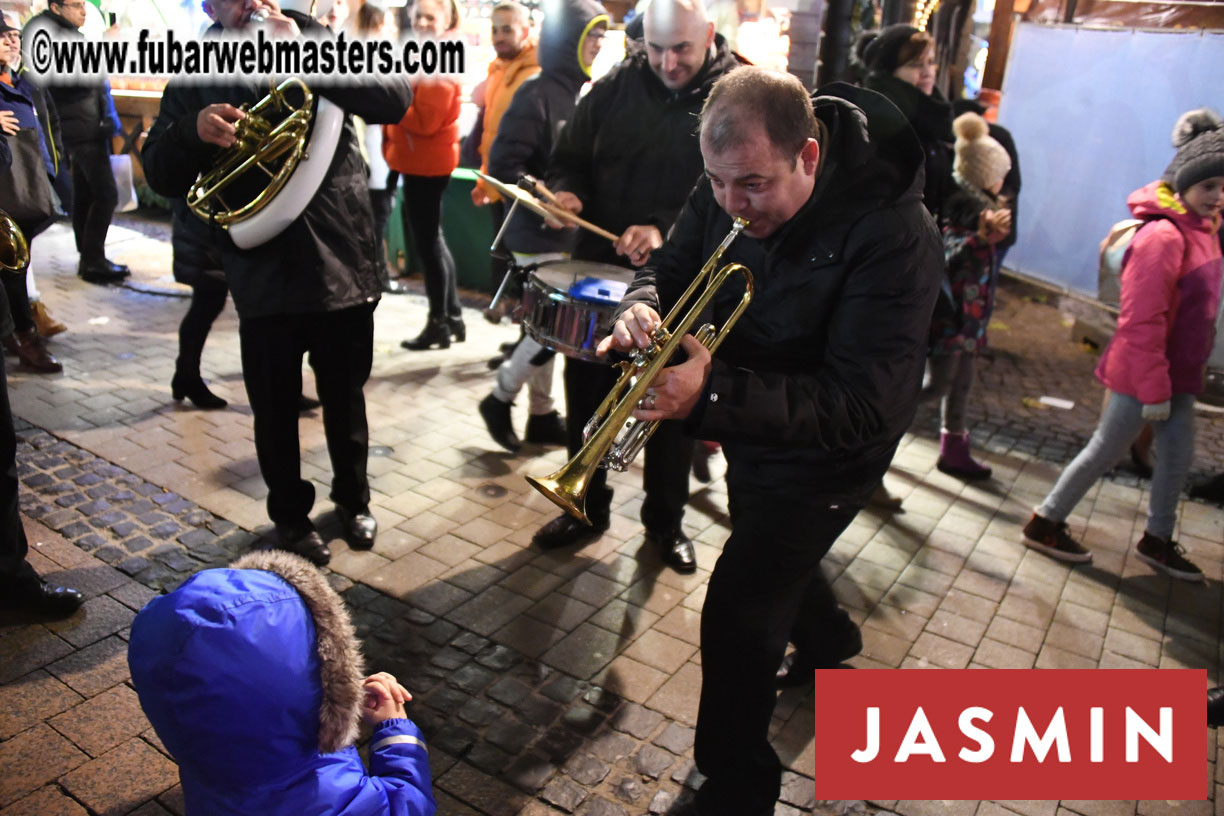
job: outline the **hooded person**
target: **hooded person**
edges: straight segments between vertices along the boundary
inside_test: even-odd
[[[1137,558],[1169,576],[1196,583],[1205,577],[1174,538],[1178,504],[1194,454],[1195,397],[1203,391],[1204,371],[1212,349],[1220,299],[1222,266],[1219,233],[1224,202],[1224,122],[1212,111],[1202,108],[1181,115],[1171,137],[1177,152],[1161,178],[1133,192],[1126,202],[1134,217],[1144,222],[1135,233],[1123,257],[1117,330],[1102,354],[1095,373],[1107,390],[1107,400],[1090,442],[1065,469],[1023,530],[1025,545],[1058,560],[1079,563],[1091,562],[1093,554],[1071,536],[1066,520],[1091,487],[1124,454],[1145,423],[1152,425],[1159,455],[1153,472],[1145,532],[1135,546]]]
[[[411,697],[389,674],[377,674],[362,680],[363,657],[344,603],[312,564],[293,554],[273,550],[250,553],[227,568],[201,571],[169,595],[155,598],[138,613],[132,625],[127,661],[143,711],[178,766],[188,816],[279,814],[429,816],[436,811],[425,744],[418,727],[405,715],[402,703]],[[369,774],[353,745],[362,719],[372,726]]]
[[[581,90],[591,77],[591,66],[600,49],[610,19],[602,5],[594,0],[561,0],[548,6],[537,49],[541,71],[521,84],[503,115],[489,153],[488,174],[511,186],[524,174],[540,178],[547,172],[549,158],[561,129],[574,113]],[[505,449],[516,453],[522,444],[511,421],[511,405],[525,384],[529,390],[529,417],[525,431],[526,442],[547,445],[565,445],[567,437],[564,424],[551,399],[555,354],[525,334],[498,368],[496,387],[478,406],[491,437]],[[568,257],[577,238],[575,231],[549,229],[537,215],[516,207],[503,236],[503,244],[523,265]]]

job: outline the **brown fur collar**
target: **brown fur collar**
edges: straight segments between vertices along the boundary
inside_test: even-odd
[[[299,593],[314,619],[320,665],[320,679],[323,697],[319,714],[319,750],[323,753],[332,753],[352,745],[357,736],[364,674],[364,661],[352,622],[341,598],[328,584],[322,574],[308,561],[296,555],[278,550],[263,550],[249,553],[232,563],[231,568],[264,570],[276,574],[288,583]]]

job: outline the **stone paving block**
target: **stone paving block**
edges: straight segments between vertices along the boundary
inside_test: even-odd
[[[1029,652],[1010,644],[1001,642],[988,637],[983,639],[976,649],[973,658],[975,662],[992,668],[1005,669],[1029,669],[1033,667],[1037,657],[1036,653]]]
[[[119,685],[69,710],[50,719],[49,724],[92,757],[97,757],[124,741],[149,729],[149,724],[141,708],[135,692],[126,685]]]
[[[78,693],[90,697],[127,680],[128,672],[126,657],[127,644],[119,637],[111,636],[48,665],[47,670]]]
[[[87,812],[76,802],[63,794],[57,787],[47,786],[25,797],[0,811],[0,816],[88,816]]]
[[[620,645],[620,639],[618,635],[588,623],[584,623],[541,655],[541,660],[547,664],[576,677],[585,679],[593,676],[612,661]]]
[[[22,731],[79,703],[83,698],[45,671],[37,670],[18,679],[0,686],[0,740],[7,740]]]
[[[507,784],[463,763],[458,763],[434,782],[437,786],[460,801],[474,808],[479,812],[488,816],[514,816],[530,797]]]
[[[168,790],[178,782],[177,766],[140,739],[132,739],[98,758],[91,761],[63,777],[61,783],[70,794],[93,810],[105,816],[122,814]]]
[[[48,628],[77,648],[88,645],[129,626],[136,615],[134,611],[108,596],[103,595],[91,599],[84,604],[80,612],[65,620],[48,623]]]
[[[944,610],[935,611],[925,630],[968,646],[976,647],[985,633],[987,625],[978,621],[963,617]]]
[[[24,625],[0,637],[0,653],[4,658],[0,663],[0,683],[7,683],[34,670],[47,665],[71,653],[73,649],[71,645],[41,625]]]
[[[39,789],[45,784],[70,771],[88,761],[88,757],[76,748],[66,739],[44,724],[39,724],[0,744],[0,807],[4,807]]]
[[[593,676],[592,680],[602,685],[626,699],[638,703],[644,703],[669,678],[666,673],[641,663],[625,655],[620,655],[612,660],[605,669]]]
[[[700,667],[690,661],[672,675],[664,684],[646,703],[647,707],[658,711],[671,719],[695,727],[697,704],[700,694],[701,675]]]

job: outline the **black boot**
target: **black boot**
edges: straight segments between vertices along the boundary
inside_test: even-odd
[[[1224,687],[1215,687],[1207,691],[1207,720],[1210,727],[1217,728],[1224,724]]]
[[[461,317],[447,317],[447,323],[450,334],[455,342],[465,342],[466,338],[466,327],[464,322]]]
[[[192,375],[184,374],[176,370],[171,382],[172,398],[177,402],[181,402],[185,397],[198,408],[210,410],[225,408],[228,404],[226,400],[211,392],[198,373]]]
[[[567,436],[565,423],[556,410],[549,413],[530,416],[526,425],[525,440],[530,443],[548,446],[564,446],[567,442]]]
[[[402,341],[401,347],[410,350],[428,350],[436,345],[441,349],[449,348],[451,340],[451,332],[448,322],[444,319],[430,317],[423,331],[414,339]]]
[[[511,404],[503,402],[497,398],[493,394],[489,394],[479,405],[479,411],[489,433],[495,442],[510,452],[515,453],[519,451],[521,443],[512,426],[511,411]]]

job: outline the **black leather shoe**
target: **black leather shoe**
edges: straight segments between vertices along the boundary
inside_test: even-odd
[[[693,574],[696,570],[695,550],[691,540],[679,529],[662,532],[654,532],[647,530],[645,534],[645,541],[647,546],[657,548],[661,558],[665,564],[681,574]]]
[[[98,284],[108,284],[121,282],[131,273],[124,271],[116,271],[108,260],[101,263],[89,263],[81,262],[78,267],[78,275],[87,282]]]
[[[490,394],[479,403],[479,412],[492,439],[503,448],[513,453],[517,453],[521,447],[521,442],[513,429],[511,415],[511,404],[503,402]]]
[[[125,278],[131,276],[130,268],[126,265],[114,263],[108,259],[104,259],[103,266],[109,270],[113,274]]]
[[[312,528],[297,531],[277,525],[278,548],[282,549],[305,557],[317,566],[325,566],[329,563],[331,555],[330,550],[317,531]]]
[[[593,523],[590,527],[565,513],[546,524],[533,535],[532,544],[544,550],[553,550],[591,541],[599,537],[609,526],[607,517],[599,519],[588,513]]]
[[[845,622],[846,626],[837,645],[819,654],[811,654],[797,650],[784,658],[776,676],[776,684],[780,687],[798,687],[812,684],[814,680],[813,672],[819,669],[832,669],[862,652],[862,638],[860,630],[847,616]]]
[[[373,548],[378,527],[376,519],[369,513],[368,509],[357,512],[351,512],[342,507],[336,506],[336,512],[344,527],[348,543],[354,549],[363,550]]]
[[[525,442],[546,446],[564,446],[568,443],[565,422],[555,410],[546,414],[534,415],[529,416],[525,433]]]
[[[447,323],[452,339],[456,342],[465,342],[466,338],[466,327],[464,321],[459,317],[447,317]]]
[[[1207,722],[1210,727],[1217,728],[1224,724],[1224,687],[1215,687],[1207,691]]]
[[[52,585],[40,578],[35,581],[25,581],[9,589],[0,588],[0,609],[32,613],[45,618],[64,618],[72,615],[80,608],[84,601],[83,597],[77,589]]]
[[[318,408],[322,405],[319,400],[307,397],[305,394],[299,395],[298,406],[299,413],[307,412]]]
[[[429,350],[435,345],[441,349],[449,348],[451,341],[451,328],[445,319],[438,319],[430,318],[421,333],[415,338],[401,342],[401,347],[410,350]]]

